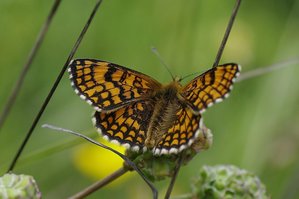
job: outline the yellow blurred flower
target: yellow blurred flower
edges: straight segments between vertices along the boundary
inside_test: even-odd
[[[81,146],[77,148],[74,152],[73,160],[78,170],[88,177],[94,180],[98,180],[103,178],[107,176],[122,167],[124,161],[117,155],[112,152],[95,145],[89,143]],[[101,138],[98,141],[118,151],[124,155],[125,148],[109,142]],[[120,177],[122,182],[127,177]],[[120,182],[117,178],[116,182]],[[126,176],[131,176],[129,175],[123,175]]]

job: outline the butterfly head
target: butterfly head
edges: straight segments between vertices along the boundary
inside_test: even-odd
[[[173,80],[169,85],[173,85],[169,87],[173,87],[176,88],[177,91],[177,89],[182,87],[181,80],[182,82],[182,78],[179,76],[175,76],[174,75]]]

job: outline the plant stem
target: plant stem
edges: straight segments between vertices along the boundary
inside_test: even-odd
[[[84,198],[89,195],[103,187],[108,184],[115,180],[119,177],[126,173],[128,171],[127,167],[123,167],[117,170],[116,171],[105,178],[89,186],[83,190],[74,195],[68,198],[71,199],[79,199]]]

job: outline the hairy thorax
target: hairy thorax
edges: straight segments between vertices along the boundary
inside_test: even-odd
[[[163,136],[168,130],[173,125],[177,118],[177,111],[181,108],[182,104],[179,96],[179,92],[181,88],[181,86],[178,81],[174,81],[169,84],[163,87],[154,94],[152,98],[154,109],[153,113],[150,119],[149,126],[146,135],[145,146],[149,148],[155,147],[161,140]]]

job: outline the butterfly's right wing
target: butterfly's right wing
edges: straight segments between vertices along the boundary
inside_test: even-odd
[[[153,153],[157,155],[164,154],[174,154],[178,153],[187,148],[195,141],[199,134],[202,127],[202,118],[200,114],[194,114],[192,110],[189,107],[183,106],[176,112],[176,119],[173,124],[163,136],[161,140],[153,150]]]
[[[185,149],[194,143],[200,132],[202,127],[202,118],[200,113],[204,111],[208,107],[228,96],[228,93],[231,91],[233,82],[240,72],[240,67],[236,64],[227,64],[218,66],[207,71],[194,79],[181,90],[180,95],[184,99],[180,109],[176,113],[177,117],[173,124],[163,136],[161,140],[153,150],[154,153],[158,155],[160,154],[177,153]]]
[[[97,111],[110,112],[129,104],[146,98],[152,94],[155,90],[160,88],[161,84],[152,78],[146,75],[119,65],[103,61],[91,59],[78,59],[71,62],[68,71],[70,75],[70,79],[76,93],[94,107]]]
[[[193,79],[190,83],[183,87],[181,95],[185,100],[188,104],[191,109],[196,113],[202,113],[205,109],[209,107],[215,103],[221,101],[228,96],[232,88],[232,86],[236,78],[239,74],[241,69],[240,65],[232,63],[220,65],[209,70],[197,77]]]

